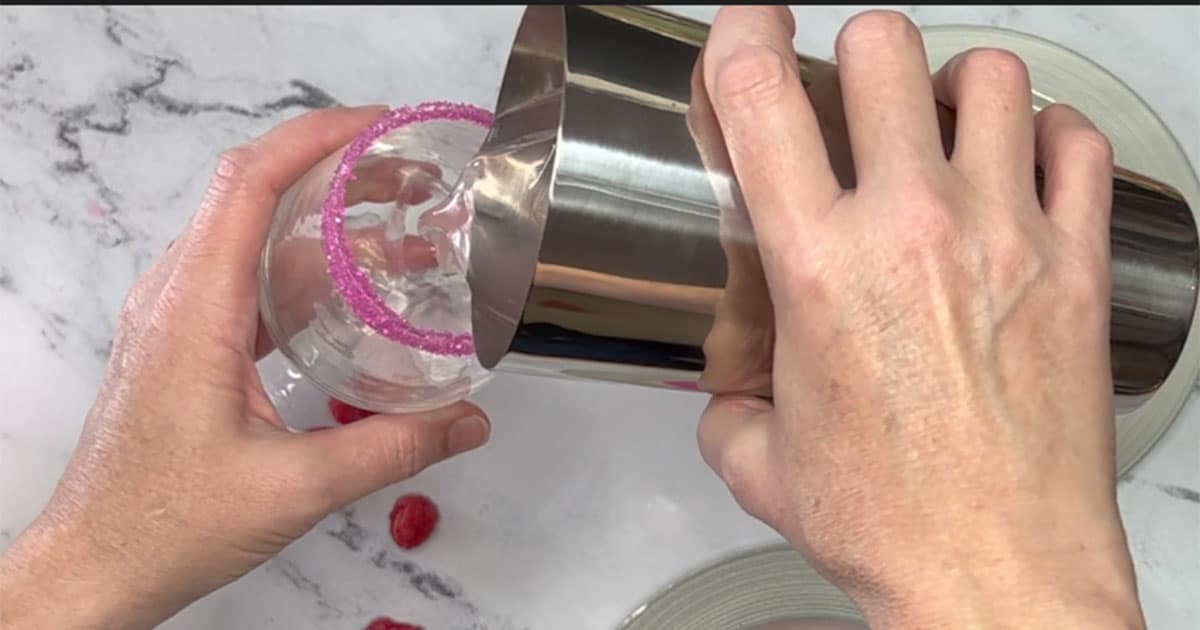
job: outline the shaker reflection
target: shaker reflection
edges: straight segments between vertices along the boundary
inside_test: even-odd
[[[771,378],[775,332],[773,307],[749,215],[735,178],[721,131],[703,82],[703,54],[697,57],[691,80],[691,102],[685,119],[706,170],[719,211],[719,237],[726,264],[726,284],[715,305],[712,328],[703,345],[706,362],[700,381],[700,389],[713,394],[741,394],[770,396]]]

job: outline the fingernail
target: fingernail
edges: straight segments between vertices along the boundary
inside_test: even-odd
[[[373,105],[369,105],[354,107],[353,110],[370,111],[385,111],[390,109],[389,105],[383,104],[375,104]]]
[[[455,421],[450,427],[448,437],[448,448],[451,454],[457,454],[477,448],[487,442],[489,431],[489,426],[486,420],[477,416],[470,416]]]

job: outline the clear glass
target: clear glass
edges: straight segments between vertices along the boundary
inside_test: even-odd
[[[443,108],[395,110],[346,148],[325,158],[280,197],[260,266],[260,307],[264,323],[280,352],[290,361],[289,378],[302,377],[330,396],[370,411],[398,413],[434,409],[463,399],[491,377],[476,358],[471,341],[470,293],[466,280],[471,212],[469,187],[460,181],[487,134],[491,116],[479,109],[474,117],[452,117],[455,106],[443,104]]]

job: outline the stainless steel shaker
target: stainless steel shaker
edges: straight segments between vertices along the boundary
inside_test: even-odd
[[[693,387],[701,371],[755,372],[745,361],[770,361],[771,311],[749,225],[717,131],[692,74],[708,29],[704,24],[651,9],[629,6],[580,7],[530,6],[519,26],[496,107],[496,122],[480,154],[483,175],[475,184],[469,275],[473,304],[473,327],[479,359],[485,367],[669,387]],[[1112,228],[1112,366],[1118,410],[1131,410],[1158,388],[1177,362],[1193,321],[1200,254],[1193,214],[1182,195],[1164,184],[1120,169],[1114,181]],[[834,65],[799,55],[802,78],[817,111],[831,159],[844,186],[853,186],[853,172]],[[952,137],[953,113],[940,111],[946,138]],[[769,381],[746,384],[749,389],[769,394]],[[713,322],[734,322],[728,331]]]

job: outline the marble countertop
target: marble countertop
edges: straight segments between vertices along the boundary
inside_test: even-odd
[[[0,315],[4,360],[0,366],[0,549],[28,523],[51,493],[98,385],[123,294],[192,214],[219,152],[303,110],[338,103],[408,103],[444,98],[492,105],[520,7],[1,8],[0,13]],[[493,442],[486,448],[368,498],[327,520],[267,565],[187,609],[165,626],[178,630],[210,628],[359,628],[379,614],[421,623],[431,630],[610,629],[649,595],[689,571],[731,551],[777,539],[770,530],[741,513],[701,461],[694,445],[695,420],[705,401],[699,395],[501,375],[476,397],[494,416]],[[1105,65],[1146,99],[1179,138],[1193,164],[1200,163],[1200,11],[1194,7],[923,7],[905,9],[921,24],[966,23],[1013,27],[1064,43]],[[1163,440],[1120,484],[1119,494],[1150,628],[1193,628],[1200,604],[1200,405],[1194,396]],[[422,490],[439,499],[445,517],[435,537],[417,553],[402,553],[385,533],[391,500],[402,490]],[[797,8],[798,49],[828,56],[838,27],[858,7]],[[680,13],[711,20],[714,7],[679,7]]]

